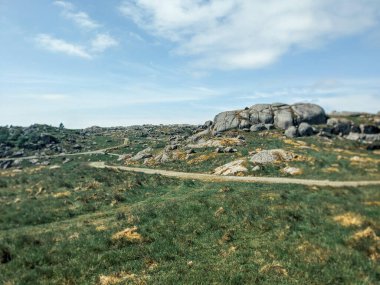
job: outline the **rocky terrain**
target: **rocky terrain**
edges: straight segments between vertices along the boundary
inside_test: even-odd
[[[268,104],[217,114],[214,119],[199,125],[149,125],[103,128],[95,126],[78,130],[42,125],[25,127],[5,126],[0,128],[0,284],[193,284],[226,284],[265,284],[375,284],[379,283],[380,241],[380,194],[378,190],[380,183],[380,114],[337,112],[328,114],[319,106],[311,104]]]
[[[317,135],[330,138],[335,135],[351,140],[360,141],[366,143],[371,143],[380,141],[380,118],[378,115],[363,113],[342,112],[340,113],[334,112],[327,116],[323,108],[317,105],[308,103],[301,103],[290,105],[279,103],[273,104],[259,104],[240,110],[222,112],[216,115],[213,122],[211,121],[206,122],[204,126],[206,130],[192,137],[196,140],[204,135],[211,134],[216,135],[222,132],[233,129],[240,129],[249,132],[257,132],[266,130],[270,130],[275,128],[285,130],[284,134],[291,138]]]
[[[123,127],[101,128],[96,126],[80,130],[71,130],[44,125],[33,125],[29,127],[0,127],[0,169],[12,168],[19,169],[32,166],[48,166],[55,162],[66,163],[80,156],[104,154],[111,163],[119,165],[140,166],[187,171],[196,171],[214,173],[221,175],[248,175],[261,176],[266,175],[311,177],[318,170],[318,177],[340,177],[346,179],[351,174],[350,180],[355,179],[354,172],[359,179],[367,174],[359,175],[355,164],[366,163],[371,176],[375,177],[378,164],[377,151],[380,147],[380,116],[373,114],[344,112],[328,114],[318,105],[304,103],[289,105],[277,103],[253,105],[249,108],[217,114],[213,120],[197,126],[185,125],[150,125]],[[351,156],[339,155],[339,149],[343,152],[351,152]],[[341,165],[346,171],[331,171]],[[321,157],[319,152],[324,152],[326,157]],[[348,161],[350,166],[345,165],[342,161]]]

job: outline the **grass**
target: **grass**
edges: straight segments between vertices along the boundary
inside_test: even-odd
[[[180,284],[375,284],[380,282],[380,271],[379,260],[373,257],[380,253],[375,237],[380,234],[380,225],[378,221],[380,209],[378,204],[369,202],[380,201],[380,193],[376,187],[334,189],[285,185],[222,183],[204,183],[196,181],[171,179],[163,177],[88,168],[80,161],[74,160],[57,169],[46,168],[33,172],[21,172],[11,177],[3,173],[0,177],[0,258],[0,284],[108,284]],[[361,221],[350,225],[340,223],[340,217],[348,213],[359,216]],[[118,232],[135,227],[136,238],[111,238]],[[376,235],[357,240],[352,237],[368,228]],[[55,194],[65,192],[71,193],[57,198]],[[39,186],[43,189],[37,196]]]

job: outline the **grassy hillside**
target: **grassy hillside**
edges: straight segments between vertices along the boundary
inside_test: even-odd
[[[337,189],[283,185],[223,183],[207,183],[89,168],[85,163],[89,157],[74,160],[59,167],[43,166],[33,166],[21,171],[0,171],[0,284],[285,284],[375,284],[380,282],[380,222],[380,193],[377,187],[349,188]],[[105,158],[94,156],[91,160]]]

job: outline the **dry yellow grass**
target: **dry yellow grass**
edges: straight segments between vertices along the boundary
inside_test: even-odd
[[[350,244],[354,246],[360,243],[361,241],[366,240],[370,244],[367,250],[367,254],[369,258],[373,261],[377,261],[380,260],[380,237],[377,236],[375,231],[370,227],[368,227],[365,229],[357,232],[350,237],[349,242]]]
[[[98,231],[103,231],[107,230],[107,227],[103,225],[100,225],[95,228],[97,232]]]
[[[134,284],[141,285],[146,284],[146,276],[140,277],[135,274],[133,274],[125,272],[118,272],[120,273],[116,273],[109,275],[100,275],[99,278],[99,285],[103,285],[124,284]]]
[[[335,216],[333,219],[336,222],[345,227],[356,226],[360,226],[363,224],[364,220],[364,218],[358,214],[353,213],[351,212],[347,212],[347,213]]]
[[[313,244],[307,241],[305,241],[297,247],[297,249],[298,253],[302,256],[305,262],[310,263],[325,263],[330,255],[328,250]]]
[[[239,139],[235,138],[224,138],[220,140],[220,145],[224,147],[231,146],[241,145],[241,141]]]
[[[60,192],[53,194],[53,197],[56,198],[65,198],[70,196],[72,194],[68,191],[63,191],[65,192]]]
[[[379,164],[380,162],[380,160],[379,159],[375,159],[367,157],[359,156],[358,157],[357,155],[350,158],[350,163],[353,165],[373,164]]]
[[[367,206],[380,206],[380,201],[368,201],[366,202],[362,203]]]
[[[142,240],[142,236],[139,233],[135,232],[139,229],[135,226],[134,227],[123,230],[112,235],[112,240],[117,241],[115,240],[120,240],[125,239],[129,241],[137,241],[137,242]]]
[[[322,168],[322,172],[329,173],[336,173],[340,172],[339,168],[334,166],[329,166],[331,167],[327,167],[323,169]]]
[[[191,165],[193,164],[197,164],[202,162],[207,161],[211,159],[213,159],[218,155],[215,153],[211,153],[207,154],[203,154],[196,157],[188,161],[187,163]]]
[[[262,273],[274,272],[278,274],[279,275],[288,276],[288,272],[287,271],[283,266],[278,263],[273,263],[271,264],[267,264],[260,268],[259,272]]]

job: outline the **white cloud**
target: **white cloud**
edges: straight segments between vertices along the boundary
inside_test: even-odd
[[[227,69],[242,68],[258,68],[266,66],[276,61],[282,56],[293,49],[305,49],[314,48],[336,38],[356,34],[375,26],[378,21],[380,2],[376,0],[358,0],[354,1],[338,0],[243,0],[211,0],[207,1],[199,0],[173,0],[169,1],[153,0],[126,0],[119,6],[120,11],[138,25],[155,35],[170,40],[176,44],[175,52],[181,55],[196,56],[198,66]]]
[[[54,1],[54,5],[59,6],[65,9],[69,10],[73,10],[74,8],[73,4],[69,2],[63,1]]]
[[[97,34],[95,38],[91,41],[91,46],[93,51],[96,52],[102,52],[111,47],[117,46],[118,44],[118,43],[114,38],[109,35],[105,34]]]
[[[35,37],[36,41],[41,48],[48,50],[68,54],[66,55],[77,56],[86,59],[92,59],[95,54],[103,52],[109,48],[118,45],[118,41],[108,34],[98,33],[95,37],[84,45],[74,44],[58,38],[45,34],[40,34]],[[78,11],[71,2],[63,1],[54,1],[53,4],[62,8],[62,15],[67,18],[75,22],[79,26],[91,30],[101,27],[100,25],[88,16],[88,14],[82,11]]]
[[[38,45],[42,48],[50,51],[62,53],[72,56],[75,56],[80,57],[86,59],[91,59],[92,57],[86,50],[83,46],[78,45],[67,42],[61,39],[58,39],[46,34],[39,34],[35,39]]]
[[[72,3],[65,1],[55,1],[54,4],[63,8],[63,10],[62,15],[68,19],[72,20],[74,23],[83,28],[90,29],[95,29],[101,26],[100,24],[99,24],[95,21],[86,13],[82,11],[76,11],[75,7]]]

